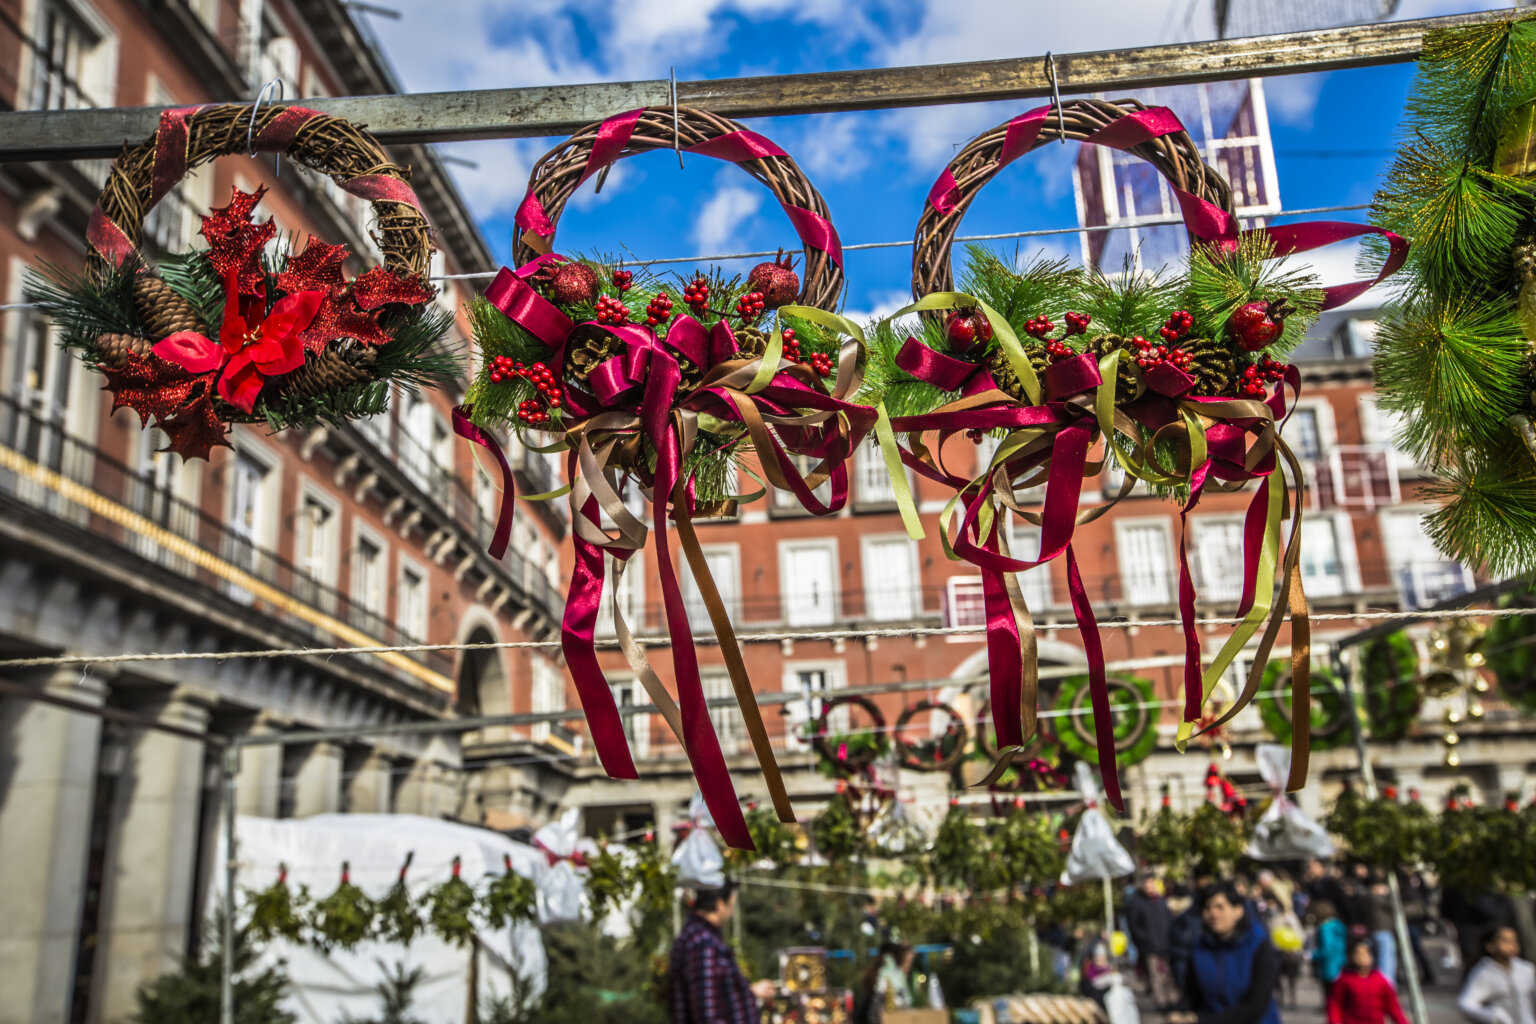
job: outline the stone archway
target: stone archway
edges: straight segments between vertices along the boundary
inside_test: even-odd
[[[457,682],[457,696],[461,713],[471,717],[509,714],[512,710],[511,686],[502,650],[494,649],[462,651]],[[465,743],[482,743],[504,741],[510,738],[511,726],[495,726],[465,735]],[[462,641],[468,644],[495,643],[496,637],[485,626],[475,626]]]

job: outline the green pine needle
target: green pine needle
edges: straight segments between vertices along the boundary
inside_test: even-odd
[[[1229,318],[1240,308],[1252,302],[1287,300],[1297,309],[1286,321],[1283,333],[1268,347],[1272,353],[1283,356],[1302,341],[1321,309],[1320,283],[1314,274],[1288,266],[1286,259],[1276,259],[1272,241],[1259,232],[1242,235],[1237,249],[1226,253],[1208,245],[1192,247],[1184,291],[1184,306],[1195,319],[1192,337],[1225,338]]]
[[[161,255],[159,262],[159,273],[173,291],[191,303],[198,314],[214,331],[222,321],[224,301],[223,286],[204,249],[187,253]]]
[[[25,300],[50,306],[49,316],[59,330],[62,344],[77,353],[83,361],[94,366],[100,362],[96,340],[103,334],[119,333],[142,337],[145,333],[136,313],[132,296],[134,279],[142,268],[135,260],[127,260],[121,266],[79,270],[44,261],[28,268],[24,290]]]
[[[1133,259],[1128,255],[1119,274],[1110,275],[1097,268],[1091,269],[1082,276],[1080,290],[1074,301],[1074,309],[1093,318],[1088,333],[1093,336],[1112,335],[1129,338],[1137,335],[1152,336],[1178,306],[1180,296],[1177,282],[1160,273],[1136,269]]]
[[[1500,447],[1476,455],[1466,463],[1442,468],[1443,477],[1428,485],[1429,496],[1445,503],[1425,518],[1426,531],[1438,547],[1450,557],[1500,578],[1528,570],[1536,561],[1536,458],[1511,430]]]

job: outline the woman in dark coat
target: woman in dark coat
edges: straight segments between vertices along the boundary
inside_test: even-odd
[[[1200,895],[1201,927],[1186,974],[1183,995],[1177,1009],[1167,1017],[1168,1024],[1282,1024],[1274,996],[1280,973],[1280,957],[1266,929],[1246,913],[1241,895],[1229,881],[1205,889]]]

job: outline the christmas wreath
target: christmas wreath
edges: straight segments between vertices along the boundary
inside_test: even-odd
[[[1059,790],[1067,787],[1068,779],[1061,769],[1061,745],[1051,724],[1041,723],[1022,747],[1014,749],[1007,768],[1001,772],[982,772],[991,778],[990,788],[1002,791],[1022,791]],[[1001,762],[1001,752],[994,743],[996,733],[991,724],[990,702],[984,702],[976,718],[974,757],[993,767]]]
[[[1227,183],[1209,166],[1172,112],[1130,101],[1075,100],[1023,114],[977,137],[958,154],[932,188],[914,239],[913,289],[917,302],[896,314],[924,313],[916,333],[882,325],[873,340],[864,399],[887,415],[908,467],[956,491],[944,517],[946,552],[981,568],[988,612],[991,697],[999,748],[1018,748],[1035,729],[1038,682],[1033,626],[1014,574],[1065,554],[1072,601],[1089,665],[1089,692],[1101,730],[1094,740],[1106,798],[1123,811],[1102,646],[1071,543],[1075,527],[1098,516],[1139,482],[1182,501],[1182,521],[1207,489],[1236,490],[1258,480],[1246,533],[1242,622],[1210,666],[1204,668],[1195,620],[1195,594],[1181,538],[1179,608],[1186,640],[1185,705],[1179,744],[1186,742],[1216,681],[1274,611],[1259,644],[1261,665],[1287,610],[1300,634],[1307,630],[1299,567],[1299,502],[1288,499],[1283,462],[1299,488],[1302,469],[1278,433],[1300,384],[1299,373],[1279,360],[1319,310],[1344,302],[1369,286],[1368,282],[1322,290],[1308,274],[1288,272],[1272,259],[1373,231],[1358,225],[1314,224],[1241,232]],[[950,251],[961,220],[978,191],[1012,160],[1044,145],[1068,139],[1125,150],[1147,161],[1171,183],[1192,240],[1184,272],[1173,278],[1137,272],[1109,275],[1044,260],[1027,267],[974,248],[959,292],[954,291]],[[954,471],[947,445],[962,434],[978,444],[990,433],[1000,441],[980,475]],[[1079,512],[1084,483],[1112,461],[1124,469],[1124,485],[1107,506]],[[1009,552],[1004,520],[1010,513],[1041,525],[1040,552]],[[1037,512],[1019,506],[1016,491],[1043,484],[1046,498]],[[1250,700],[1259,683],[1256,671],[1218,726]],[[1293,780],[1305,779],[1306,751],[1298,749]],[[1281,542],[1281,518],[1293,506],[1289,541]],[[1102,442],[1103,459],[1088,456]]]
[[[885,716],[871,698],[853,695],[846,695],[823,700],[819,716],[809,726],[812,744],[823,765],[835,776],[844,778],[863,772],[890,749]],[[832,713],[844,707],[860,709],[869,720],[868,726],[847,734],[833,733],[831,725]]]
[[[1445,502],[1424,520],[1430,536],[1444,553],[1500,579],[1536,568],[1536,382],[1536,111],[1536,21],[1524,16],[1426,34],[1401,136],[1405,141],[1374,204],[1375,222],[1415,238],[1400,296],[1377,320],[1375,378],[1380,404],[1398,415],[1402,428],[1397,441],[1437,479],[1431,490]]]
[[[1365,695],[1364,704],[1373,739],[1383,742],[1397,742],[1409,734],[1422,706],[1423,694],[1418,686],[1419,658],[1417,648],[1405,632],[1399,630],[1367,643],[1361,653]]]
[[[1501,695],[1525,712],[1536,712],[1536,616],[1512,615],[1495,618],[1489,626],[1483,646],[1488,667],[1495,675]],[[1500,599],[1499,607],[1530,607],[1536,600],[1536,592],[1527,591]]]
[[[1130,766],[1144,761],[1157,746],[1156,716],[1151,706],[1155,701],[1153,684],[1150,680],[1138,677],[1111,677],[1106,680],[1110,723],[1106,730],[1112,738],[1113,755],[1121,765]],[[1096,719],[1102,713],[1091,697],[1090,676],[1083,675],[1066,678],[1062,683],[1054,706],[1063,719],[1058,732],[1062,747],[1078,758],[1098,765],[1101,754],[1099,739],[1102,729]],[[1093,704],[1091,711],[1084,707]]]
[[[954,708],[945,703],[925,700],[904,708],[897,720],[894,732],[894,743],[901,766],[913,770],[923,772],[950,772],[965,758],[968,741],[968,734],[962,718]],[[908,736],[908,729],[923,714],[942,714],[948,717],[943,731],[936,735],[914,737]]]
[[[430,301],[436,293],[425,278],[433,249],[427,223],[406,175],[365,131],[347,121],[300,107],[219,105],[165,110],[155,134],[117,159],[88,223],[88,264],[82,273],[45,265],[30,277],[29,296],[52,307],[63,345],[104,376],[116,408],[128,407],[167,435],[169,452],[205,459],[215,446],[226,446],[229,423],[259,421],[273,430],[371,416],[385,409],[391,382],[412,389],[450,384],[458,375],[457,360],[441,346],[453,318]],[[311,238],[298,254],[272,245],[277,227],[251,216],[264,191],[234,192],[229,203],[201,218],[206,250],[161,254],[153,267],[139,249],[144,219],[189,170],[216,157],[247,152],[248,148],[282,151],[295,162],[330,176],[341,188],[373,203],[383,264],[348,279],[342,267],[353,254],[345,247]]]
[[[732,628],[692,526],[694,518],[764,496],[735,494],[738,468],[762,478],[818,515],[838,511],[848,499],[847,458],[874,424],[875,412],[849,400],[860,384],[865,350],[859,327],[829,311],[843,292],[841,247],[821,197],[789,156],[768,139],[729,120],[691,107],[635,110],[583,128],[539,159],[517,215],[516,269],[504,269],[472,310],[481,367],[455,420],[455,429],[493,458],[505,494],[490,552],[498,556],[510,537],[512,476],[495,435],[511,430],[535,451],[564,452],[570,485],[542,499],[570,494],[576,562],[562,626],[563,647],[600,760],[611,776],[633,778],[636,773],[616,705],[593,648],[596,619],[609,554],[617,578],[627,559],[653,537],[679,698],[669,696],[615,608],[615,628],[626,656],[686,752],[721,835],[733,847],[751,842],[708,711],[694,651],[693,630],[670,552],[672,534],[689,564],[724,656],[775,810],[787,822],[793,814]],[[673,148],[734,162],[770,189],[804,243],[803,280],[788,257],[759,265],[742,281],[700,274],[669,281],[598,261],[568,259],[552,251],[558,217],[579,185],[625,156]],[[651,523],[631,512],[621,495],[634,488],[651,500]],[[825,482],[832,493],[825,503],[815,492]]]
[[[1346,702],[1337,678],[1328,669],[1314,668],[1310,676],[1309,732],[1311,747],[1320,750],[1332,750],[1351,742],[1352,736]],[[1294,734],[1292,665],[1276,659],[1265,667],[1262,692],[1265,697],[1257,703],[1265,728],[1280,742],[1290,743]]]

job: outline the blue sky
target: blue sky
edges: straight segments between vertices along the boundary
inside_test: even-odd
[[[1209,0],[892,0],[858,4],[827,0],[520,0],[516,5],[474,0],[412,0],[397,21],[370,19],[406,90],[429,91],[665,78],[673,66],[680,80],[956,62],[1178,42],[1213,37]],[[928,189],[955,151],[976,134],[1038,103],[1025,101],[754,120],[750,125],[792,153],[825,197],[844,243],[910,239]],[[561,220],[556,248],[567,253],[631,251],[644,259],[799,246],[769,193],[741,170],[722,162],[694,156],[681,171],[670,156],[651,154],[623,161],[597,196],[589,182]],[[1387,164],[1413,67],[1404,65],[1267,79],[1265,91],[1277,158],[1281,200],[1287,209],[1366,202]],[[1076,222],[1069,149],[1020,159],[990,184],[966,217],[965,234],[1071,227]],[[478,168],[451,167],[498,260],[510,259],[513,214],[535,161],[557,138],[444,144],[441,152],[477,162]],[[857,313],[888,312],[908,299],[910,248],[849,253],[847,309]],[[1399,0],[1394,17],[1409,18],[1505,7],[1478,0]],[[1316,258],[1327,284],[1352,278],[1353,253],[1343,245]],[[1077,255],[1075,238],[1034,241],[1050,254]],[[1359,0],[1338,0],[1339,6],[1368,7]]]

